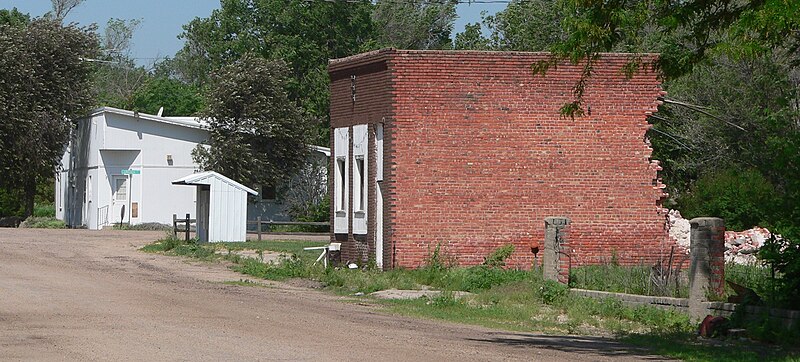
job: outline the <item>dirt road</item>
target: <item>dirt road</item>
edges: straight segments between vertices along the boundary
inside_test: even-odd
[[[582,337],[559,337],[503,332],[483,328],[394,316],[320,292],[276,283],[268,287],[237,286],[221,283],[244,278],[220,265],[188,261],[184,259],[141,253],[137,248],[164,235],[158,232],[0,229],[0,360],[439,360],[548,360],[636,360],[661,358],[602,338]]]

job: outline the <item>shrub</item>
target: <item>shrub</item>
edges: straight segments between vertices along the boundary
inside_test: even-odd
[[[497,268],[505,266],[505,260],[510,257],[513,253],[515,249],[514,244],[508,244],[498,248],[488,255],[485,259],[483,264],[491,268]]]
[[[19,227],[22,228],[34,228],[57,229],[62,229],[66,227],[64,221],[56,219],[53,217],[41,217],[31,216],[22,222]]]

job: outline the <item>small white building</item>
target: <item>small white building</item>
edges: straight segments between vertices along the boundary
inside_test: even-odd
[[[192,174],[172,182],[173,185],[183,185],[196,186],[196,204],[197,236],[200,242],[221,242],[246,241],[247,215],[247,204],[248,194],[259,195],[255,191],[216,172],[207,171],[202,173]]]
[[[191,153],[197,145],[207,140],[209,134],[197,117],[166,117],[107,107],[103,107],[76,121],[76,127],[61,162],[61,169],[55,181],[55,197],[56,217],[72,227],[86,227],[90,229],[100,229],[104,226],[118,223],[133,224],[152,222],[171,225],[173,213],[183,217],[186,213],[196,215],[196,192],[190,188],[172,185],[172,181],[197,171],[199,167],[193,160]],[[277,188],[265,185],[257,185],[261,195],[251,198],[247,204],[247,220],[254,220],[259,216],[264,220],[289,221],[288,208]],[[311,145],[308,166],[325,172],[312,189],[326,190],[327,185],[327,160],[331,150],[327,148]]]
[[[69,144],[62,159],[62,168],[56,180],[55,194],[56,217],[73,227],[85,226],[90,229],[99,229],[106,225],[117,223],[137,224],[148,222],[171,224],[173,214],[195,213],[195,193],[191,189],[171,185],[171,181],[193,172],[197,167],[190,154],[196,146],[207,139],[208,134],[198,119],[191,117],[163,117],[107,107],[96,110],[86,117],[78,120]]]

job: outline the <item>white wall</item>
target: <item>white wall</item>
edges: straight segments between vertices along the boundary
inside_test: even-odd
[[[114,176],[127,169],[138,170],[139,174],[129,176],[128,192],[130,201],[126,207],[125,221],[134,224],[148,222],[171,224],[173,215],[195,214],[195,189],[172,185],[171,181],[193,173],[197,168],[190,155],[197,144],[206,140],[207,132],[203,130],[105,111],[101,111],[90,118],[79,121],[80,126],[76,133],[76,144],[69,147],[62,161],[61,179],[57,181],[58,195],[65,195],[62,211],[56,204],[57,217],[68,220],[71,212],[75,220],[71,221],[72,226],[84,225],[93,229],[97,228],[98,213],[101,208],[108,206],[110,223],[119,222],[119,212],[112,212],[112,184]],[[92,182],[92,197],[84,202],[83,192],[91,189],[86,183],[91,175]],[[138,203],[138,215],[134,218],[131,214],[133,203]],[[75,180],[74,190],[70,190],[70,176]]]

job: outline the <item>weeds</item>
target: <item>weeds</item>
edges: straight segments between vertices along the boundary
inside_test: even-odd
[[[486,265],[464,268],[455,267],[449,263],[446,253],[438,247],[431,252],[423,267],[415,270],[396,269],[382,272],[373,269],[359,270],[324,268],[320,265],[312,265],[314,253],[302,252],[301,244],[259,243],[263,250],[300,250],[300,254],[291,254],[274,263],[264,263],[254,258],[241,257],[231,252],[245,243],[216,245],[216,249],[227,248],[230,252],[226,255],[213,254],[214,248],[180,241],[165,239],[144,248],[149,251],[158,251],[203,258],[210,255],[232,261],[234,270],[258,278],[281,280],[292,278],[308,278],[320,281],[330,290],[343,294],[362,293],[366,294],[385,289],[419,289],[427,286],[443,290],[439,296],[414,300],[397,300],[377,301],[396,313],[426,317],[516,331],[579,334],[612,334],[620,336],[627,342],[653,348],[659,353],[686,358],[685,350],[699,350],[694,337],[695,328],[687,314],[648,306],[630,307],[615,299],[600,300],[572,295],[566,286],[552,281],[544,281],[540,271],[506,270]],[[751,357],[759,354],[741,354],[739,348],[705,346],[701,349],[714,352],[700,354],[700,361],[716,355],[740,357]],[[466,291],[474,293],[457,299],[454,291]],[[773,327],[765,325],[762,329],[766,332]],[[250,285],[246,281],[235,284]]]

